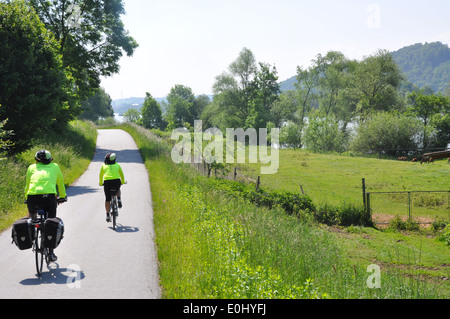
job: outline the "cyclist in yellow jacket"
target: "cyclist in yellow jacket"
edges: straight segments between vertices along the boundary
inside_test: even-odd
[[[104,191],[106,199],[105,203],[106,215],[106,221],[109,222],[111,221],[110,216],[111,195],[110,190],[113,189],[117,190],[118,204],[119,208],[122,208],[121,190],[120,192],[121,185],[126,183],[125,180],[124,174],[120,165],[116,161],[118,156],[114,153],[108,153],[105,158],[104,164],[102,166],[100,171],[99,182],[100,186],[104,186]]]
[[[36,164],[30,165],[27,171],[26,180],[25,194],[30,218],[35,219],[37,218],[36,206],[43,208],[48,214],[47,218],[55,218],[57,213],[57,193],[61,199],[66,199],[66,192],[62,173],[58,164],[54,163],[50,152],[46,150],[40,150],[35,156]],[[57,258],[52,249],[50,252],[50,261],[56,261]]]

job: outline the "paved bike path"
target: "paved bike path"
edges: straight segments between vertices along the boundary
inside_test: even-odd
[[[0,299],[28,299],[32,298],[69,299],[91,299],[95,298],[118,299],[158,299],[161,294],[159,285],[156,249],[154,241],[153,214],[151,193],[148,175],[138,148],[129,134],[121,130],[99,130],[96,153],[92,162],[85,173],[67,190],[69,201],[58,208],[58,216],[63,219],[65,226],[64,240],[55,252],[59,259],[56,264],[50,265],[51,270],[45,269],[41,279],[36,277],[34,255],[31,250],[20,252],[16,246],[11,244],[11,229],[0,234]],[[111,223],[106,223],[105,217],[103,188],[98,185],[99,172],[105,156],[110,151],[117,153],[119,162],[123,169],[128,184],[122,187],[123,206],[118,219],[118,228],[114,231]]]

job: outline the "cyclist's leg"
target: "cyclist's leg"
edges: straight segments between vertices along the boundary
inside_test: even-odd
[[[47,213],[48,213],[47,218],[56,218],[57,214],[57,208],[58,206],[56,196],[57,195],[51,194],[49,195],[48,195],[43,199],[45,204],[44,208]]]
[[[27,205],[29,216],[29,218],[35,220],[37,219],[37,215],[36,206],[39,204],[42,197],[43,196],[33,195],[28,195],[27,198]]]
[[[119,179],[115,180],[114,181],[114,187],[116,190],[117,197],[118,201],[118,207],[121,208],[122,208],[121,190],[121,180]]]

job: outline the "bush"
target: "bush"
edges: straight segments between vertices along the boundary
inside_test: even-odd
[[[260,191],[258,192],[254,192],[253,197],[256,203],[267,207],[272,208],[278,206],[284,209],[287,213],[291,215],[295,215],[299,213],[299,211],[315,211],[315,207],[311,199],[307,196],[289,192],[285,191],[278,191],[268,192]]]
[[[334,225],[345,226],[361,226],[372,227],[373,224],[370,218],[366,213],[363,207],[356,206],[351,204],[344,204],[340,206],[335,206],[327,204],[321,206],[318,210],[314,212],[314,220],[320,223],[325,224],[330,226]]]
[[[419,230],[419,225],[418,223],[414,221],[409,219],[405,221],[403,221],[397,214],[397,216],[393,218],[389,224],[389,228],[394,230],[403,231],[415,231]]]
[[[345,135],[339,128],[339,121],[332,116],[326,116],[317,111],[313,111],[309,117],[309,122],[305,130],[305,142],[307,149],[317,152],[326,152],[331,151],[342,152],[346,150]]]
[[[241,197],[259,206],[262,206],[270,208],[280,207],[290,215],[300,216],[302,211],[315,211],[316,209],[312,201],[312,199],[307,196],[285,191],[265,191],[261,189],[257,191],[253,188],[255,186],[233,181],[214,179],[210,179],[209,182],[214,184],[215,186],[231,195]]]
[[[317,211],[314,212],[314,220],[320,223],[325,224],[330,226],[332,225],[336,225],[337,223],[337,216],[338,214],[337,207],[328,204],[324,204],[326,205],[320,207]]]
[[[392,156],[396,155],[396,150],[400,148],[405,149],[412,149],[417,146],[414,139],[417,133],[419,124],[417,120],[407,115],[398,115],[390,113],[376,113],[369,119],[361,124],[357,129],[357,134],[352,143],[351,149],[356,152],[361,152],[369,154],[386,154]]]
[[[448,223],[443,232],[439,237],[440,242],[441,241],[444,241],[449,247],[450,245],[450,223],[449,225]]]
[[[434,232],[438,232],[446,228],[446,226],[450,224],[450,222],[438,217],[432,222],[431,228]]]

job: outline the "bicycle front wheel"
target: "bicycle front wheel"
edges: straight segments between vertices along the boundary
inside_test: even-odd
[[[115,206],[114,205],[112,214],[113,224],[113,230],[117,229],[116,228],[117,212],[117,206]]]

